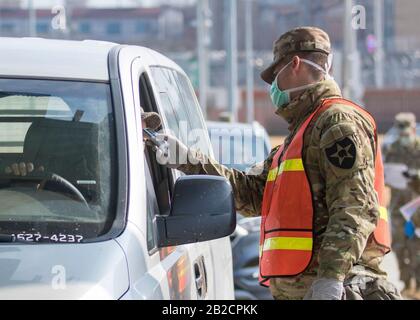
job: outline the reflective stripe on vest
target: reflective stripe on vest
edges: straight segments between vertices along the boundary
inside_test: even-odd
[[[292,276],[303,273],[311,262],[313,249],[313,205],[312,193],[306,173],[302,158],[303,140],[307,128],[315,116],[319,115],[333,104],[345,104],[354,107],[368,118],[376,129],[376,124],[372,117],[362,108],[344,99],[327,99],[302,125],[289,145],[287,150],[283,150],[284,146],[280,147],[273,159],[272,165],[268,175],[263,198],[260,243],[260,283],[267,286],[271,277]],[[384,248],[384,252],[388,252],[390,245],[390,237],[388,225],[388,212],[384,205],[384,190],[383,167],[380,149],[378,147],[375,165],[375,189],[378,194],[379,202],[379,219],[377,227],[373,235],[374,240]]]
[[[278,249],[287,250],[301,250],[308,251],[312,250],[313,241],[312,238],[285,237],[279,237],[275,238],[271,238],[265,239],[264,245],[260,247],[260,257],[263,251],[274,250],[280,250]],[[388,222],[388,210],[384,207],[380,207],[379,212],[380,210],[380,218]]]
[[[287,237],[277,237],[271,238],[266,239],[263,247],[263,251],[274,250],[299,250],[308,251],[312,250],[312,246],[313,242],[312,238],[307,238]]]
[[[265,239],[264,245],[260,247],[260,257],[263,251],[276,250],[294,250],[311,251],[313,244],[313,238],[293,237],[276,237],[272,238]]]
[[[304,171],[304,168],[302,159],[291,159],[285,161],[278,167],[270,170],[268,176],[267,181],[270,182],[275,181],[278,175],[282,174],[283,172]]]
[[[387,208],[381,206],[379,209],[380,213],[380,219],[382,219],[386,221],[387,223],[388,221],[388,212]]]

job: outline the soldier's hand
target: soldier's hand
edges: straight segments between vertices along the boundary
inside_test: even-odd
[[[311,287],[305,295],[304,300],[343,300],[344,294],[344,289],[343,282],[333,279],[328,279],[322,278],[314,281]]]
[[[159,164],[164,165],[168,167],[173,169],[177,169],[181,165],[187,163],[188,151],[188,147],[183,144],[180,140],[175,137],[171,135],[165,134],[157,134],[156,139],[161,142],[159,146],[154,148],[154,150],[156,153],[156,158]]]
[[[8,174],[12,174],[16,176],[22,176],[22,177],[26,176],[34,171],[34,164],[31,162],[21,162],[19,163],[14,163],[9,166],[8,165],[5,169],[5,173]],[[45,169],[41,166],[36,170],[41,172]]]

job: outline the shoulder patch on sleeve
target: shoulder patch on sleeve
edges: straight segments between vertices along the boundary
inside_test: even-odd
[[[348,137],[346,137],[336,142],[330,147],[325,149],[325,151],[327,158],[332,165],[341,169],[350,169],[355,165],[356,157],[357,153],[355,143]]]
[[[355,123],[349,122],[344,122],[339,124],[336,124],[327,129],[325,133],[322,135],[320,143],[320,148],[325,155],[328,162],[335,168],[343,170],[349,170],[355,167],[356,162],[361,160],[362,154],[359,154],[360,150],[360,145],[357,140],[358,132]]]
[[[355,171],[365,170],[374,166],[374,153],[375,147],[373,144],[374,138],[364,124],[364,120],[358,115],[347,112],[336,112],[325,120],[320,127],[323,129],[320,139],[320,153],[323,158],[324,168],[326,174],[333,173],[337,179],[353,175]]]
[[[357,131],[356,125],[353,123],[348,122],[346,123],[336,124],[327,129],[325,133],[322,135],[320,143],[320,147],[323,148],[331,146],[333,143],[341,140],[346,137],[348,137],[354,135]]]

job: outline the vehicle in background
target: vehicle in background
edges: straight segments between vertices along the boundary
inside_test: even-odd
[[[215,158],[218,162],[230,168],[245,171],[249,170],[252,166],[265,160],[271,149],[270,139],[268,133],[257,121],[252,124],[224,122],[219,122],[207,121],[207,125],[212,146]]]
[[[398,136],[397,129],[394,127],[393,127],[387,131],[383,138],[382,145],[382,150],[385,150],[390,146],[397,140]],[[417,135],[420,136],[420,123],[418,123],[417,125],[416,132],[417,130]]]
[[[2,38],[0,45],[0,228],[0,299],[232,299],[234,295],[231,245],[229,237],[237,225],[232,188],[225,178],[205,176],[182,176],[180,172],[159,165],[152,150],[144,145],[141,110],[158,112],[162,118],[164,129],[175,134],[186,144],[192,143],[180,128],[181,123],[188,132],[196,130],[206,133],[199,142],[200,149],[211,157],[211,146],[204,120],[193,89],[184,71],[168,58],[147,48],[96,41],[69,41],[26,38]]]
[[[217,161],[232,169],[248,172],[252,165],[259,163],[265,160],[271,151],[271,146],[269,136],[265,129],[257,122],[250,124],[208,121],[207,124],[211,141],[214,149],[214,153]],[[234,281],[235,289],[235,299],[240,300],[267,300],[272,299],[272,295],[267,288],[260,286],[258,281],[259,269],[259,248],[261,217],[250,218],[246,218],[237,212],[237,226],[235,231],[231,236],[233,256]]]

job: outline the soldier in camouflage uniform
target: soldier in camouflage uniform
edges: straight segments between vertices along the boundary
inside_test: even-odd
[[[416,198],[420,196],[420,170],[411,170],[410,174],[408,175],[409,181],[409,187],[414,193]],[[412,217],[412,221],[416,228],[420,228],[420,207],[419,207]]]
[[[406,221],[400,212],[400,208],[418,196],[412,187],[405,190],[399,190],[391,187],[392,196],[390,208],[392,228],[393,248],[398,260],[401,280],[405,283],[405,288],[409,291],[414,290],[412,283],[412,279],[416,278],[417,288],[420,288],[420,280],[418,258],[420,247],[420,243],[418,238],[409,239],[404,232]],[[401,113],[396,116],[395,126],[398,131],[398,138],[394,143],[384,150],[385,162],[390,163],[406,164],[409,170],[416,170],[420,169],[420,137],[416,137],[416,119],[414,114],[410,113]]]
[[[409,185],[412,190],[416,193],[416,196],[420,196],[420,170],[418,170],[415,175],[415,176],[412,177]],[[420,228],[420,206],[415,213],[413,215],[411,219],[413,223],[415,228]],[[417,266],[417,272],[420,272],[419,268],[420,268],[418,263]],[[419,286],[417,286],[417,290],[420,290]],[[417,255],[419,255],[419,251],[417,251]]]
[[[418,170],[415,177],[413,179],[410,184],[410,186],[417,194],[417,196],[420,196],[420,170]],[[412,221],[415,227],[416,228],[420,228],[420,207],[419,207],[412,217]],[[419,272],[419,265],[418,263],[417,272]],[[419,290],[420,289],[418,286],[417,290]]]
[[[400,299],[397,289],[387,281],[387,275],[380,267],[384,254],[372,238],[372,234],[376,227],[379,217],[378,201],[374,187],[374,158],[376,147],[374,130],[370,121],[353,108],[347,105],[336,104],[320,115],[305,132],[303,158],[313,194],[314,212],[314,245],[313,256],[310,266],[298,276],[271,278],[270,289],[275,299],[342,299],[345,294],[348,299]],[[270,85],[276,80],[280,70],[282,78],[278,80],[278,86],[285,89],[298,87],[302,88],[291,93],[287,104],[278,108],[275,113],[288,122],[290,133],[285,142],[286,148],[302,124],[326,98],[341,97],[341,92],[335,81],[328,76],[331,47],[328,35],[318,28],[306,27],[292,30],[283,35],[274,43],[274,62],[261,76]],[[272,160],[279,147],[274,148],[265,162],[257,165],[247,174],[236,170],[230,170],[204,155],[199,151],[187,148],[173,136],[164,135],[160,137],[167,141],[172,150],[175,144],[180,155],[188,153],[188,162],[180,165],[173,157],[175,153],[171,151],[168,159],[162,159],[163,150],[157,152],[158,161],[165,162],[187,174],[202,174],[222,176],[228,179],[233,187],[237,210],[247,217],[261,216],[263,194]],[[340,142],[346,140],[354,147],[355,152],[344,155],[330,152]],[[313,64],[303,63],[302,59],[311,60]],[[303,71],[304,79],[295,76]]]
[[[412,219],[413,223],[416,228],[420,228],[420,208],[418,208],[416,212],[413,216]]]
[[[409,239],[409,247],[411,251],[411,257],[412,269],[415,274],[416,284],[416,288],[412,288],[412,290],[407,292],[407,296],[418,300],[420,299],[420,285],[419,281],[420,277],[420,240],[415,232],[416,228],[420,228],[420,206],[411,218],[411,221],[406,224],[406,231],[407,229],[407,224],[410,224],[409,229],[412,235],[407,235]],[[418,198],[420,195],[420,170],[418,170],[415,175],[411,176],[409,186],[415,193]]]

